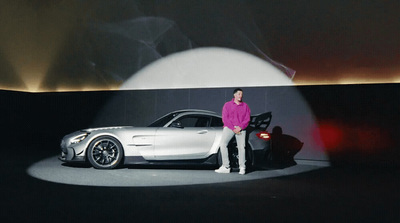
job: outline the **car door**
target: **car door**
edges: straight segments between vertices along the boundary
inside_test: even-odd
[[[172,124],[167,127],[159,128],[156,133],[155,142],[155,160],[186,160],[206,158],[215,140],[216,130],[210,126],[211,122],[211,117],[206,115],[193,115],[187,115],[177,118]]]

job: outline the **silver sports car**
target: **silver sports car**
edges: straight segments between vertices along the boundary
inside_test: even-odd
[[[147,127],[139,127],[125,126],[85,129],[66,135],[61,142],[61,153],[60,160],[66,162],[89,162],[94,168],[103,169],[110,169],[115,168],[121,164],[181,164],[185,165],[192,164],[205,164],[218,166],[222,163],[219,151],[219,146],[223,125],[221,116],[214,112],[194,109],[174,111],[164,116],[154,122]],[[256,116],[252,116],[247,132],[246,161],[248,166],[254,166],[263,161],[270,148],[270,135],[266,130],[271,120],[271,113],[267,112]],[[231,167],[237,166],[237,151],[234,138],[229,147]]]

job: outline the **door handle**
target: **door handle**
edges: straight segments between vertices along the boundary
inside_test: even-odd
[[[201,130],[196,133],[198,134],[204,134],[208,133],[208,130]]]

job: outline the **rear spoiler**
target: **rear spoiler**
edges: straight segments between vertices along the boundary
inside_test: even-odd
[[[249,126],[254,129],[261,129],[266,130],[270,124],[272,117],[272,113],[270,112],[266,112],[264,113],[263,113],[251,116]]]

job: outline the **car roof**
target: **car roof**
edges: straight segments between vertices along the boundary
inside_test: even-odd
[[[219,115],[219,114],[213,111],[198,109],[185,109],[181,110],[177,110],[169,113],[169,114],[174,113],[180,113],[178,114],[185,113],[193,113],[204,114]]]
[[[172,115],[173,118],[168,120],[167,124],[173,120],[171,119],[177,118],[175,117],[180,117],[187,114],[188,115],[193,114],[206,115],[221,118],[221,114],[220,116],[218,113],[211,111],[199,109],[185,109],[181,110],[178,110],[170,112],[161,117],[156,120],[151,124],[149,126],[153,125],[153,124],[158,122],[163,119]]]

